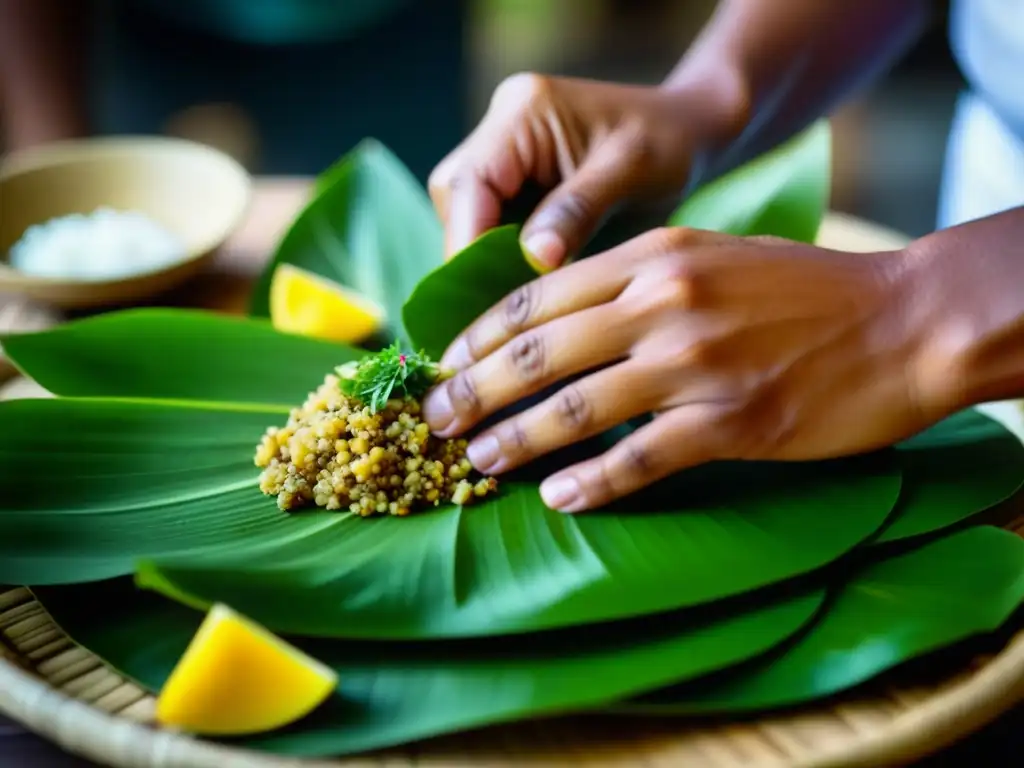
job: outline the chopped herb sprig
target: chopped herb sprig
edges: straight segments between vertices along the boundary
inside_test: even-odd
[[[398,389],[406,397],[419,399],[442,378],[440,367],[428,358],[425,353],[403,352],[397,343],[374,354],[339,367],[335,370],[340,378],[340,387],[343,393],[370,407],[371,412],[375,413],[383,409]]]

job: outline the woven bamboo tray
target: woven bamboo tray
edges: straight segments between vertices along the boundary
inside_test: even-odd
[[[436,739],[400,749],[332,761],[284,759],[229,748],[150,728],[153,697],[106,667],[103,662],[65,636],[26,589],[0,586],[0,710],[70,752],[116,768],[294,768],[427,765],[460,768],[472,766],[567,765],[608,766],[612,768],[692,766],[704,768],[891,766],[905,764],[950,745],[1024,701],[1024,630],[966,656],[961,654],[899,669],[848,695],[812,707],[730,722],[591,716],[515,724]],[[822,229],[821,242],[853,251],[899,247],[899,236],[833,214]],[[1024,416],[1018,403],[1002,403],[984,408],[1024,438]],[[0,389],[0,398],[46,396],[34,383],[18,378]],[[1008,527],[1024,537],[1024,500],[1017,498]]]

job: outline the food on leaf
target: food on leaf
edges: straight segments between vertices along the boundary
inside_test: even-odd
[[[60,627],[123,674],[160,694],[159,723],[212,736],[247,736],[244,747],[310,758],[376,748],[487,724],[628,702],[666,712],[734,712],[821,698],[872,677],[891,665],[1002,625],[1021,601],[1020,543],[980,533],[916,547],[864,546],[940,531],[1001,500],[1020,485],[1020,445],[976,417],[953,418],[895,449],[823,463],[717,462],[681,473],[596,514],[568,517],[546,508],[531,477],[511,479],[468,514],[453,506],[398,521],[391,514],[495,490],[493,479],[472,477],[462,443],[437,441],[420,421],[419,401],[443,374],[432,361],[477,316],[537,274],[520,249],[517,226],[495,228],[441,266],[442,230],[424,189],[380,145],[365,145],[332,172],[287,234],[257,288],[252,313],[268,317],[271,283],[314,324],[283,334],[266,322],[164,311],[121,314],[3,340],[11,359],[59,398],[0,403],[0,582],[30,585]],[[812,239],[828,199],[828,157],[825,127],[689,196],[673,223],[739,234]],[[288,274],[328,291],[327,309],[364,297],[390,336],[423,352],[390,348],[373,357],[333,341],[354,330],[289,291]],[[259,448],[265,489],[289,510],[306,504],[359,513],[284,515],[256,491],[253,448],[270,423],[278,424]],[[622,437],[620,429],[595,441],[602,446]],[[538,460],[547,472],[562,458]],[[56,460],[63,482],[52,483]]]
[[[338,677],[335,671],[223,605],[218,603],[210,611],[162,689],[156,703],[156,721],[162,725],[204,735],[226,736],[258,733],[276,729],[297,721],[318,707],[336,688]]]
[[[290,264],[282,264],[276,268],[271,281],[269,295],[271,322],[279,331],[346,343],[356,343],[367,339],[383,327],[385,319],[384,309],[369,299],[341,285]]]
[[[364,517],[385,514],[403,516],[418,508],[450,501],[462,506],[497,489],[494,478],[476,477],[466,453],[467,440],[435,438],[421,417],[420,398],[442,378],[439,367],[423,355],[402,352],[396,344],[378,353],[340,367],[309,395],[302,406],[292,410],[284,427],[269,427],[256,451],[255,464],[263,469],[259,480],[262,493],[276,496],[279,508],[287,511],[312,504],[331,510],[347,509]]]
[[[420,399],[437,383],[445,378],[439,366],[423,353],[403,352],[396,343],[374,355],[368,355],[339,367],[340,386],[343,393],[370,407],[371,412],[375,413],[384,407],[397,387],[406,398]]]

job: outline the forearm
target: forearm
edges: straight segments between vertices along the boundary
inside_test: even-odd
[[[84,97],[84,23],[88,2],[60,0],[0,0],[0,96],[3,100],[0,112],[4,123],[5,143],[8,149],[17,149],[48,141],[80,135],[87,131]]]
[[[665,82],[663,87],[683,93],[698,91],[708,107],[712,129],[705,159],[709,166],[734,166],[760,154],[787,139],[886,72],[919,37],[929,18],[928,0],[770,0],[721,0],[716,12],[692,47]]]
[[[912,244],[905,253],[905,312],[910,326],[921,336],[916,365],[918,381],[928,400],[937,400],[946,410],[957,410],[983,402],[1024,397],[1024,216],[1024,206],[969,223],[930,234]]]

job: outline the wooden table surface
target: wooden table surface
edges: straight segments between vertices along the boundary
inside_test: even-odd
[[[281,236],[309,194],[309,181],[303,179],[278,178],[259,180],[247,220],[224,247],[206,273],[159,300],[159,305],[192,307],[234,313],[244,313],[252,286],[266,262],[269,251]],[[1010,755],[1024,753],[1024,707],[1020,707],[973,737],[944,752],[920,763],[916,768],[934,768],[969,765],[985,753],[984,767],[995,768],[1019,764]],[[95,768],[96,764],[68,755],[0,715],[0,768]]]

